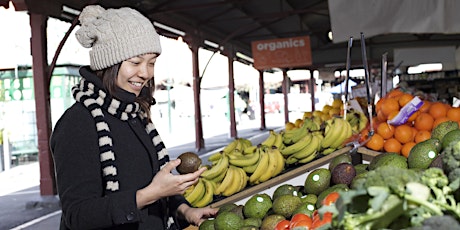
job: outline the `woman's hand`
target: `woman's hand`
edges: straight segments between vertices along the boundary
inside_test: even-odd
[[[198,226],[205,220],[211,217],[215,217],[216,216],[219,209],[217,208],[213,208],[209,206],[201,208],[195,208],[191,207],[184,203],[179,206],[177,210],[180,215],[184,217],[187,222],[193,225]]]
[[[193,173],[178,175],[172,174],[171,171],[173,170],[180,164],[181,160],[180,159],[176,159],[167,163],[154,177],[151,183],[146,187],[137,191],[136,197],[138,206],[140,208],[152,203],[164,197],[167,197],[175,195],[180,195],[184,194],[185,190],[189,187],[194,184],[198,181],[199,177],[206,169],[204,166]]]

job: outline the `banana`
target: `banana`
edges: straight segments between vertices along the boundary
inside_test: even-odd
[[[346,121],[342,119],[337,120],[341,123],[342,123],[341,128],[342,126],[341,133],[341,134],[334,142],[330,147],[338,149],[343,143],[345,140],[352,136],[352,129],[349,123]]]
[[[242,142],[243,151],[244,150],[249,147],[254,145],[252,143],[249,139],[244,138],[240,138],[240,140],[238,140]]]
[[[213,178],[207,180],[213,181],[214,183],[218,183],[222,182],[222,181],[224,178],[226,174],[226,172],[228,169],[228,168],[227,166],[227,170],[223,171],[223,173],[221,173],[217,176]]]
[[[303,164],[308,163],[314,160],[318,154],[318,152],[314,152],[316,153],[312,154],[309,156],[305,158],[301,159],[298,160],[299,163]]]
[[[267,138],[265,140],[261,142],[261,145],[266,146],[272,146],[274,143],[276,139],[276,135],[274,130],[269,130],[269,134]]]
[[[277,163],[278,161],[277,167],[274,172],[274,175],[272,177],[279,175],[284,169],[285,165],[285,160],[284,156],[283,156],[278,148],[274,147],[268,150],[271,151],[271,154],[275,155],[276,159]]]
[[[232,167],[230,166],[227,171],[225,176],[223,180],[218,186],[216,189],[216,193],[219,194],[223,194],[223,192],[227,190],[234,182],[234,171],[230,169]]]
[[[327,155],[337,150],[337,149],[329,147],[329,148],[324,149],[322,152],[323,155]]]
[[[223,190],[221,194],[224,196],[230,196],[240,191],[240,189],[243,183],[243,179],[245,179],[241,177],[241,175],[235,166],[230,166],[229,171],[232,175],[231,177],[232,179],[232,183],[224,190]]]
[[[260,155],[259,151],[255,151],[254,153],[250,154],[243,155],[232,158],[229,159],[229,163],[232,165],[239,167],[244,167],[253,165],[257,163],[259,159]]]
[[[235,159],[241,157],[243,157],[244,156],[242,151],[241,151],[238,149],[234,149],[234,150],[226,154],[228,156],[229,160],[231,159]]]
[[[287,145],[289,145],[297,142],[310,132],[306,129],[302,126],[302,127],[295,129],[289,130],[285,130],[285,132],[283,134],[283,143]]]
[[[313,154],[315,154],[318,150],[318,146],[322,145],[321,144],[321,138],[316,135],[312,135],[312,139],[310,143],[301,150],[297,152],[292,155],[291,156],[300,160],[304,158],[308,157]]]
[[[270,151],[268,150],[272,148],[273,147],[269,147],[265,149],[264,153],[269,156],[268,166],[265,172],[258,178],[257,183],[261,183],[266,181],[273,177],[276,169],[277,169],[278,165],[277,156]]]
[[[363,112],[359,112],[360,119],[359,120],[358,128],[359,132],[360,132],[367,127],[369,123],[369,119]]]
[[[205,193],[205,186],[203,181],[200,177],[198,180],[198,181],[194,187],[194,188],[190,193],[186,194],[185,199],[192,205],[203,197]]]
[[[341,134],[342,132],[343,127],[342,127],[344,123],[340,122],[341,118],[337,118],[335,117],[328,120],[326,122],[326,127],[323,141],[322,141],[321,145],[323,149],[330,147],[337,139]]]
[[[257,147],[256,145],[252,145],[247,147],[243,150],[243,154],[251,154],[255,153],[255,152],[257,148]]]
[[[208,161],[214,164],[215,163],[220,159],[222,158],[222,151],[215,153],[211,155],[208,157]]]
[[[224,154],[228,153],[234,150],[237,146],[239,141],[236,139],[234,139],[234,140],[225,146],[222,151]]]
[[[193,203],[191,203],[194,207],[198,207],[199,208],[204,207],[209,204],[213,201],[214,189],[214,187],[211,181],[210,181],[206,179],[202,178],[200,179],[204,182],[205,188],[205,192],[202,198]]]
[[[312,139],[312,133],[309,133],[306,135],[301,139],[299,141],[280,150],[283,156],[288,156],[297,152],[302,149],[310,143]]]
[[[275,140],[273,144],[273,146],[277,147],[279,149],[282,147],[283,143],[283,138],[281,133],[276,133],[275,131],[275,136],[276,136]]]
[[[225,173],[229,166],[229,160],[228,156],[224,155],[221,159],[217,160],[219,161],[209,169],[204,171],[201,175],[201,177],[205,178],[210,180],[219,176],[220,174]]]
[[[261,154],[260,159],[257,164],[257,166],[255,170],[251,175],[249,178],[249,181],[251,184],[255,184],[262,175],[263,174],[267,172],[267,170],[269,162],[269,155],[266,153],[262,151]]]
[[[236,169],[239,173],[242,179],[242,185],[241,183],[239,190],[237,191],[241,191],[246,188],[248,180],[249,179],[247,174],[242,168],[238,168],[238,166]]]

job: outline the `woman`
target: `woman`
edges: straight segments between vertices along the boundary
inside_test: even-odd
[[[192,224],[197,226],[205,219],[216,214],[218,210],[209,207],[201,208],[192,208],[182,195],[186,189],[196,182],[204,169],[200,169],[193,173],[182,175],[174,174],[170,172],[180,164],[180,159],[169,161],[166,149],[150,118],[150,108],[155,102],[153,97],[154,81],[153,77],[155,61],[161,51],[159,37],[150,21],[138,12],[130,8],[106,9],[96,5],[91,5],[84,8],[79,18],[82,27],[75,33],[78,40],[85,48],[90,48],[90,65],[80,68],[82,80],[71,90],[77,102],[68,109],[58,121],[52,134],[50,144],[56,169],[57,185],[62,207],[61,229],[178,229]]]

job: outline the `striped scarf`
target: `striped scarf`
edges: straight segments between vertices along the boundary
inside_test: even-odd
[[[110,193],[119,190],[119,182],[117,178],[117,170],[115,165],[116,155],[113,149],[113,140],[110,132],[110,128],[105,119],[103,111],[106,111],[110,114],[123,121],[127,121],[135,118],[138,116],[143,121],[145,128],[153,143],[157,153],[160,167],[162,167],[170,160],[167,151],[153,123],[147,121],[147,117],[137,102],[128,103],[120,101],[108,95],[103,89],[83,78],[81,78],[80,83],[76,85],[72,89],[72,93],[76,101],[81,103],[88,109],[95,120],[98,137],[102,173],[105,184],[106,193]]]

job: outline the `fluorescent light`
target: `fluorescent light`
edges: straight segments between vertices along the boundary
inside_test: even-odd
[[[154,26],[157,27],[161,28],[168,31],[176,34],[181,36],[185,36],[186,34],[186,33],[182,31],[168,26],[157,22],[153,22]]]
[[[204,40],[204,44],[205,44],[211,47],[215,48],[219,48],[220,47],[219,44],[213,42],[208,40]]]
[[[69,7],[64,5],[63,4],[62,10],[63,12],[74,15],[76,16],[80,14],[80,11]]]
[[[250,62],[253,63],[254,61],[254,59],[246,55],[239,52],[236,52],[236,56],[240,58]]]
[[[415,74],[427,72],[437,71],[441,71],[442,69],[442,63],[431,63],[429,64],[421,64],[416,66],[412,66],[408,68],[407,73],[410,74]]]

